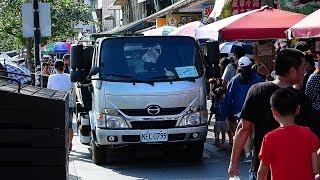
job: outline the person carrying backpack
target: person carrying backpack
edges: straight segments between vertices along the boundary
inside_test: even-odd
[[[245,56],[246,52],[244,48],[239,46],[240,47],[236,47],[234,51],[235,57],[235,62],[228,64],[222,75],[223,85],[226,87],[229,81],[236,75],[237,67],[237,62],[241,57]]]

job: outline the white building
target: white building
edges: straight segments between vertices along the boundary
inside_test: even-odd
[[[87,33],[93,33],[97,31],[97,30],[100,31],[102,30],[99,30],[99,27],[94,27],[94,25],[92,23],[86,24],[82,22],[81,22],[73,27],[76,32]],[[89,5],[92,8],[96,10],[92,15],[94,20],[97,21],[99,21],[99,19],[97,15],[97,9],[99,14],[99,7],[98,9],[99,3],[99,1],[102,3],[102,0],[90,0],[84,0],[84,3]]]

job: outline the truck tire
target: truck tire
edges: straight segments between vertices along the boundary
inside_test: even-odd
[[[192,161],[200,161],[202,159],[204,147],[204,142],[194,142],[187,145],[187,147],[186,152],[188,156],[186,157]]]
[[[92,152],[92,156],[93,162],[97,165],[105,165],[107,162],[106,147],[101,146],[97,146],[95,142],[92,137],[91,142]]]

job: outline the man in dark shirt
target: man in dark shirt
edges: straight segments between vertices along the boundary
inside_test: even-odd
[[[294,49],[284,49],[279,52],[275,61],[275,65],[276,77],[274,81],[258,83],[251,87],[246,97],[245,103],[244,103],[240,117],[241,118],[234,140],[228,173],[230,177],[239,175],[238,164],[242,149],[250,134],[253,127],[254,136],[253,145],[254,143],[253,154],[253,158],[250,170],[249,179],[255,179],[260,162],[259,161],[258,155],[264,135],[272,130],[276,129],[278,125],[272,115],[270,103],[269,103],[271,95],[278,89],[283,88],[290,87],[301,82],[302,82],[306,66],[307,65],[305,60],[304,55],[301,51]],[[302,108],[302,112],[300,114],[299,122],[296,124],[305,125],[305,121],[309,121],[310,113],[307,109],[309,108],[310,104],[305,102],[301,94],[300,95],[300,104]],[[300,121],[300,119],[304,121]]]
[[[65,63],[65,68],[64,73],[70,74],[70,54],[65,54],[63,57],[64,65]]]
[[[306,71],[304,77],[303,84],[301,90],[302,91],[304,92],[305,91],[307,82],[311,74],[314,73],[315,69],[316,69],[315,66],[315,62],[313,57],[311,53],[307,52],[306,54],[305,52],[305,58],[308,65],[306,69]]]

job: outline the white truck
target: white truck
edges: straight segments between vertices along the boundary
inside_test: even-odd
[[[169,154],[177,154],[177,149],[182,150],[186,157],[192,160],[201,160],[207,135],[208,119],[206,104],[205,71],[202,54],[198,44],[192,37],[169,36],[148,37],[138,36],[131,37],[125,36],[119,37],[97,37],[92,46],[84,46],[79,44],[71,46],[71,80],[76,83],[78,104],[77,109],[77,116],[80,124],[80,134],[82,144],[91,144],[94,163],[99,165],[109,163],[111,158],[107,155],[115,149],[136,144],[159,144],[167,149]]]

